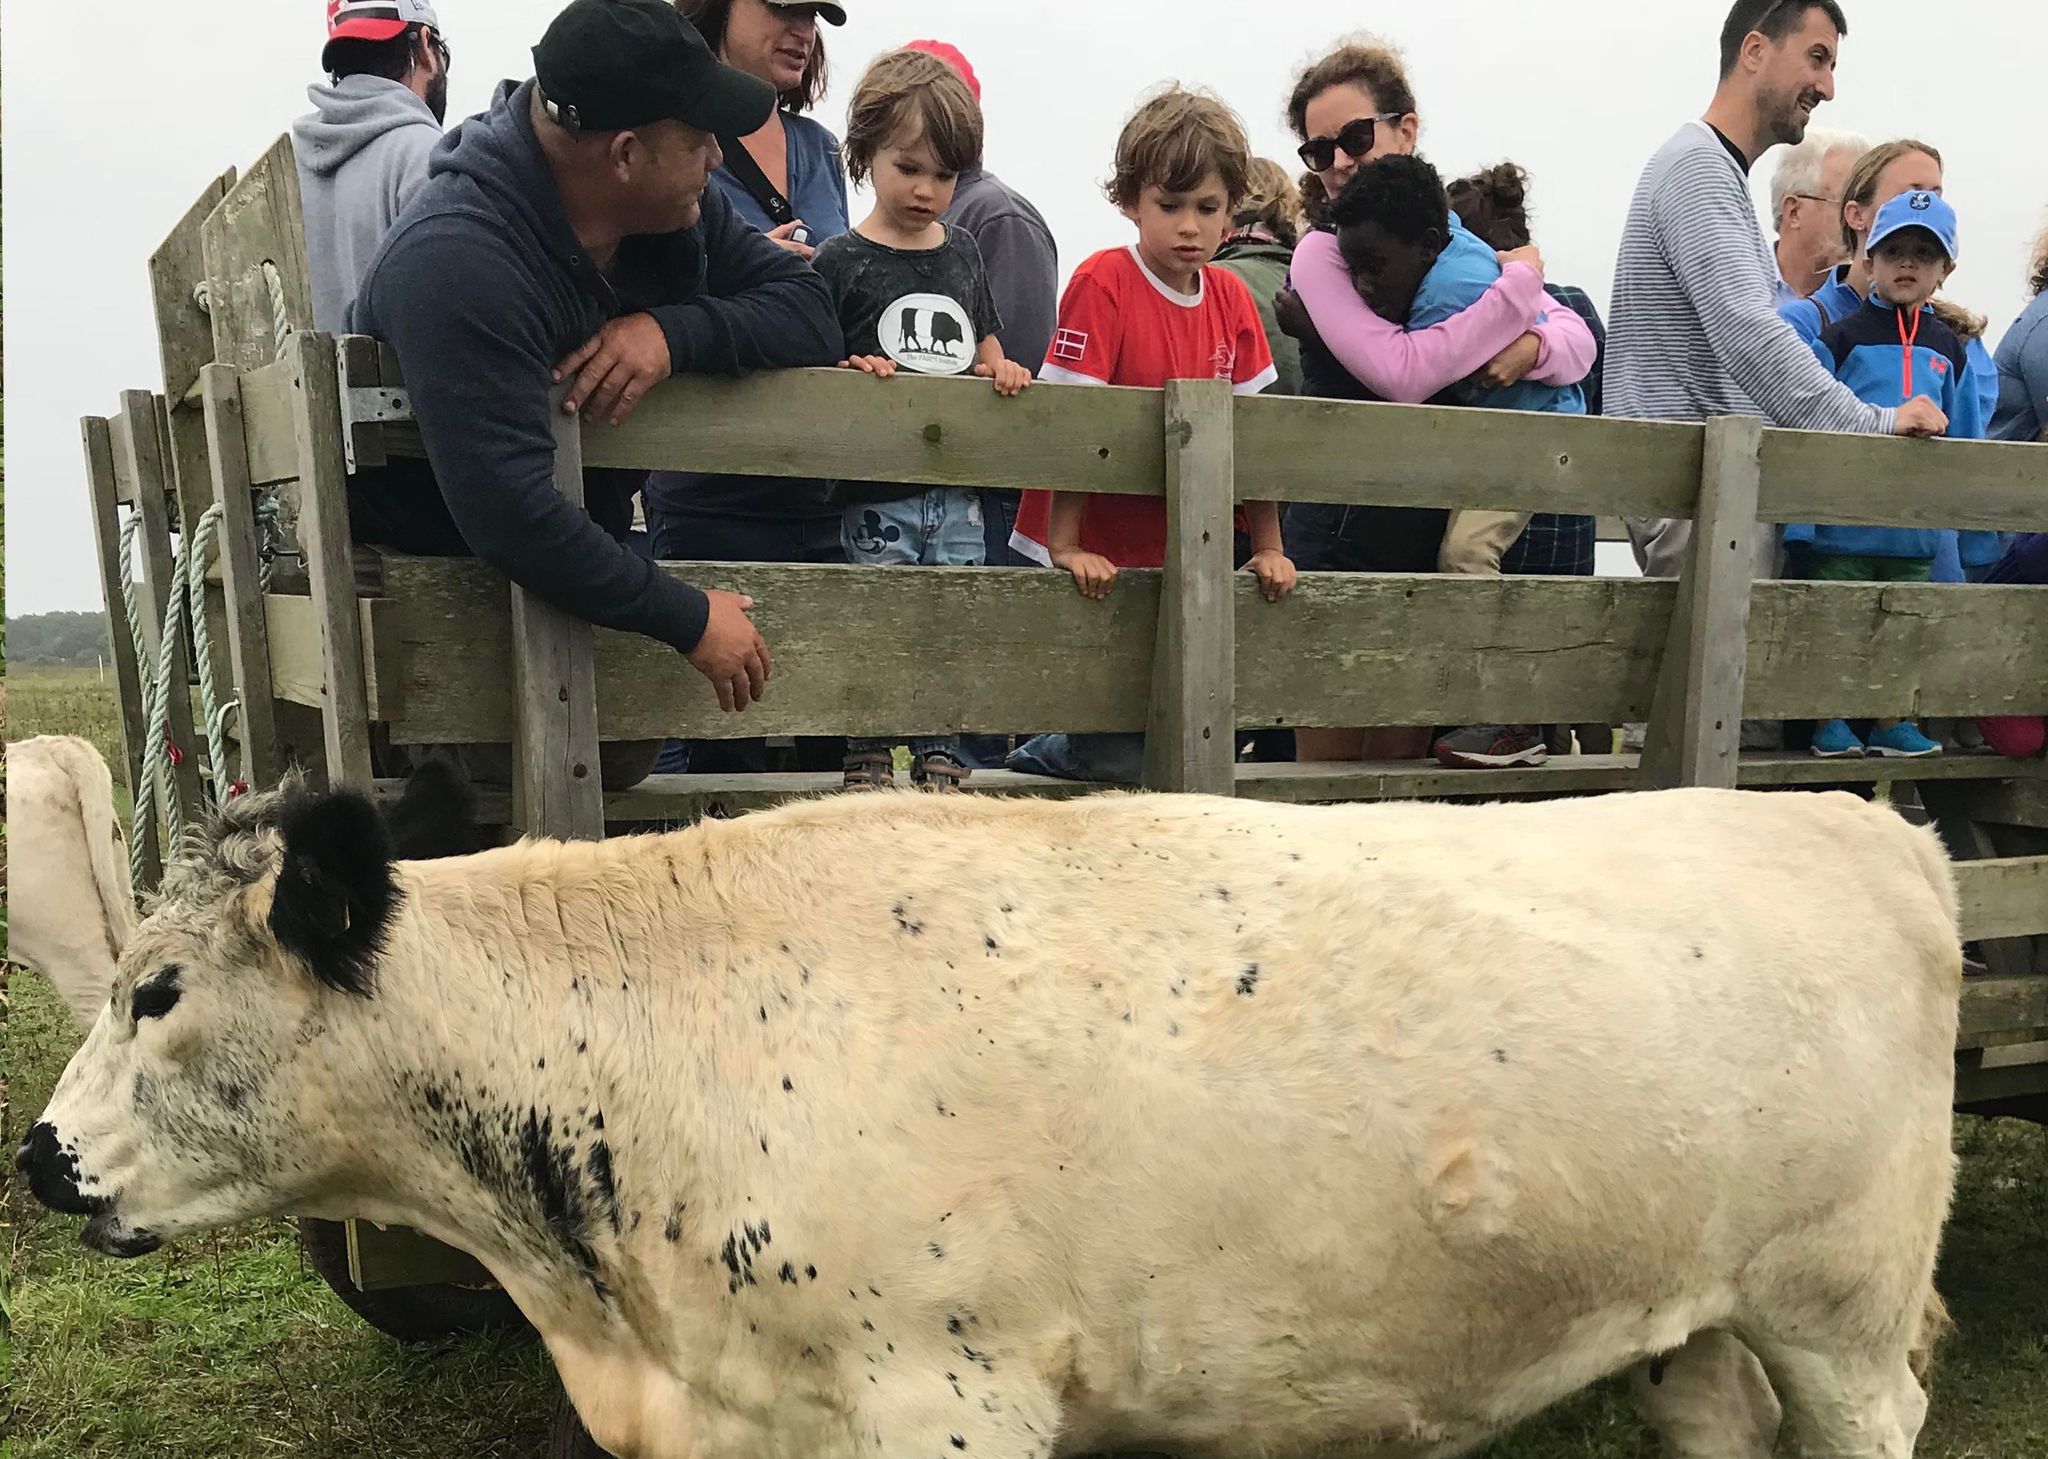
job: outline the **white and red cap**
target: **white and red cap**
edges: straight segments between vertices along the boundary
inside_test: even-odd
[[[386,41],[396,38],[413,24],[439,29],[438,19],[429,0],[327,0],[327,38],[329,45],[340,40]],[[330,64],[323,48],[323,65]]]

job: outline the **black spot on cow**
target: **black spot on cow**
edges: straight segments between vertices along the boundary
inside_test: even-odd
[[[610,1151],[606,1142],[598,1140],[593,1142],[584,1164],[594,1186],[599,1209],[605,1214],[615,1234],[622,1228]],[[603,1128],[600,1115],[594,1123],[594,1128]]]
[[[579,1055],[587,1052],[587,1040],[579,1039],[576,1044],[575,1050]]]
[[[230,1112],[238,1112],[243,1108],[247,1098],[247,1088],[238,1082],[228,1082],[217,1085],[217,1094],[223,1106]]]
[[[553,1140],[553,1118],[530,1107],[518,1135],[519,1157],[525,1180],[546,1231],[592,1282],[596,1285],[597,1259],[591,1244],[591,1217],[573,1147],[558,1146]]]
[[[594,1113],[591,1117],[591,1128],[596,1131],[602,1131],[605,1127],[604,1117],[601,1110]]]
[[[1491,1058],[1498,1064],[1506,1065],[1509,1061],[1509,1057],[1506,1051],[1500,1048],[1496,1048],[1491,1051]]]
[[[998,944],[996,939],[991,935],[985,935],[984,940],[985,949],[992,954],[998,952]]]
[[[914,920],[909,917],[904,906],[899,903],[892,907],[892,915],[899,930],[911,936],[921,935],[924,929],[922,923]]]
[[[797,1277],[793,1264],[785,1261],[778,1270],[778,1278],[786,1284],[797,1285]]]
[[[946,1325],[947,1331],[955,1336],[964,1333],[965,1329],[958,1315],[949,1316]]]
[[[768,1015],[764,1004],[758,1008],[759,1019],[763,1022],[767,1021]]]
[[[815,1265],[807,1264],[804,1269],[807,1279],[815,1281],[818,1275]]]
[[[933,1260],[942,1260],[945,1254],[944,1249],[936,1242],[927,1242],[927,1250]]]
[[[1259,964],[1253,963],[1245,966],[1238,976],[1235,986],[1237,994],[1241,996],[1253,996],[1260,976]]]
[[[1219,886],[1214,889],[1214,895],[1220,900],[1227,903],[1231,900],[1231,894],[1228,888]]]
[[[765,1154],[768,1153],[769,1145],[765,1136],[759,1137],[759,1144],[761,1152]]]
[[[959,1435],[950,1435],[949,1440],[953,1448],[957,1450],[965,1450],[968,1446],[966,1439]]]
[[[1690,948],[1690,955],[1695,960],[1702,960],[1704,957],[1704,952],[1702,948],[1698,946],[1694,946]]]
[[[962,1345],[960,1350],[962,1355],[982,1369],[986,1373],[993,1373],[995,1369],[995,1363],[993,1357],[985,1353],[980,1352],[968,1345]]]
[[[874,1324],[870,1320],[863,1318],[860,1324],[862,1330],[871,1333],[876,1331]]]
[[[793,1092],[793,1082],[785,1075],[781,1081],[781,1087],[784,1092]]]

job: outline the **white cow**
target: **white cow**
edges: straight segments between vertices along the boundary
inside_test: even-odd
[[[124,960],[117,992],[18,1157],[39,1198],[88,1216],[86,1243],[122,1255],[231,1221],[288,1212],[406,1223],[477,1253],[539,1327],[594,1438],[620,1456],[1035,1459],[1109,1449],[1410,1458],[1459,1454],[1602,1375],[1630,1367],[1671,1452],[1692,1459],[1765,1459],[1784,1399],[1809,1454],[1907,1459],[1927,1406],[1908,1359],[1934,1335],[1933,1263],[1953,1181],[1949,1117],[1960,961],[1952,877],[1935,836],[1850,797],[1691,791],[1532,805],[1296,808],[1189,797],[1112,796],[1062,804],[888,795],[847,798],[603,845],[527,844],[452,861],[389,864],[369,805],[347,797],[240,805],[214,847],[177,868]]]
[[[33,967],[48,977],[82,1026],[90,1027],[108,998],[119,956],[137,922],[123,842],[116,822],[110,771],[100,753],[86,740],[70,736],[41,736],[7,745],[7,821],[9,848],[9,959]]]

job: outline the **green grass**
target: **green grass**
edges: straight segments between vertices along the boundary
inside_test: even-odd
[[[58,1459],[379,1456],[396,1459],[538,1455],[555,1386],[545,1353],[534,1343],[482,1338],[408,1350],[362,1324],[302,1263],[288,1225],[249,1227],[124,1263],[93,1256],[77,1245],[77,1220],[50,1215],[12,1187],[4,1205],[7,1282],[0,1285],[0,1367],[12,1363],[0,1433],[0,1459]],[[2048,1130],[2018,1123],[1960,1120],[1956,1136],[1963,1167],[1939,1279],[1959,1329],[1940,1353],[1932,1410],[1919,1459],[2035,1459],[2048,1452]],[[9,1151],[47,1097],[79,1037],[60,1001],[39,976],[16,974],[0,1043],[0,1097]],[[1645,1459],[1656,1452],[1617,1382],[1591,1389],[1491,1447],[1484,1459]],[[16,671],[8,687],[8,736],[79,732],[100,746],[121,781],[119,730],[108,691],[90,670]]]

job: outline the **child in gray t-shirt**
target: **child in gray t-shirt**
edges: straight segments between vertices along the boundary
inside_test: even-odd
[[[849,111],[844,153],[854,183],[873,181],[874,207],[865,220],[819,247],[812,262],[833,291],[850,356],[843,364],[885,379],[900,369],[927,374],[972,374],[993,380],[998,395],[1015,396],[1031,383],[1030,370],[1005,358],[996,334],[1001,325],[978,248],[971,237],[938,221],[951,202],[957,176],[980,161],[983,122],[975,98],[953,68],[927,53],[906,49],[882,55],[863,74]],[[984,537],[978,493],[971,488],[849,482],[838,487],[847,560],[857,565],[980,566],[984,561]],[[913,779],[929,789],[955,789],[967,775],[957,735],[912,738]],[[892,738],[849,738],[843,783],[851,789],[893,785]]]

